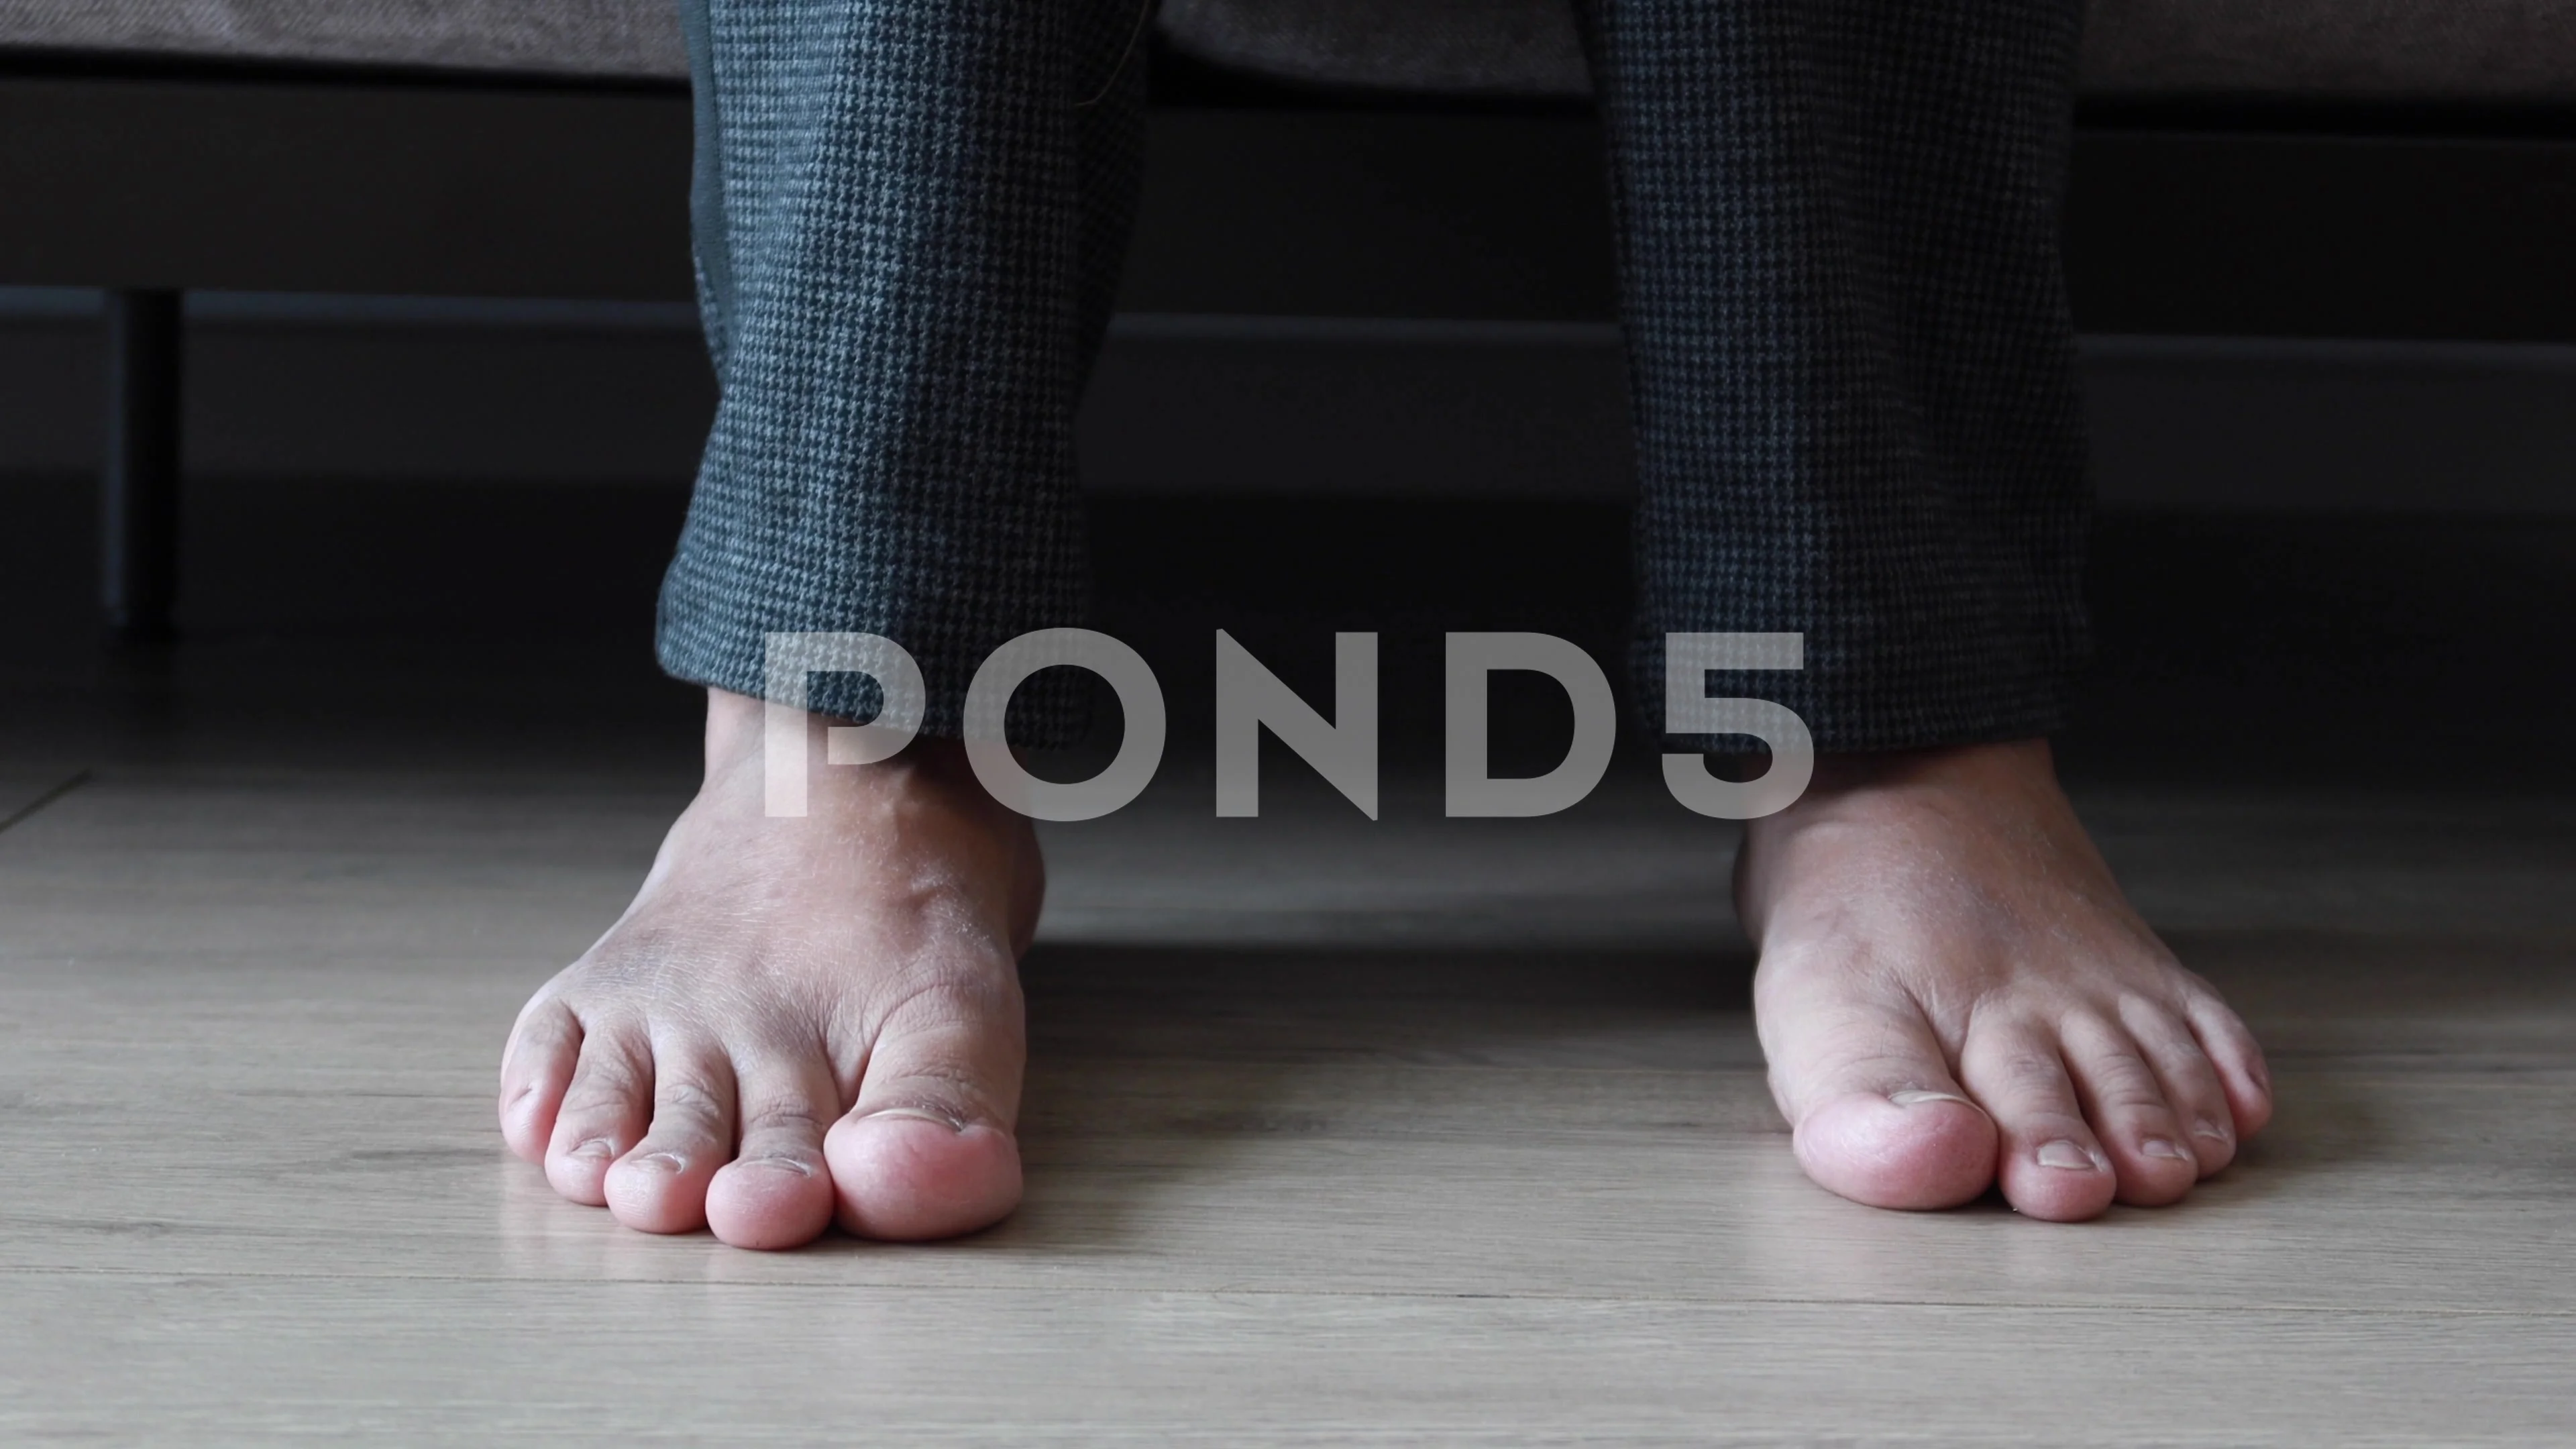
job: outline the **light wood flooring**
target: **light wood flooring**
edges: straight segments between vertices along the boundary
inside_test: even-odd
[[[519,1001],[614,916],[685,786],[661,775],[161,763],[106,768],[0,834],[0,1442],[1902,1444],[2568,1444],[2576,1439],[2576,867],[2563,799],[2338,792],[2102,792],[2082,799],[2146,911],[2241,1005],[2273,1050],[2283,1109],[2241,1164],[2178,1208],[2052,1227],[1988,1204],[1937,1216],[1869,1212],[1806,1185],[1766,1097],[1720,882],[1731,839],[1626,783],[1559,822],[1449,822],[1398,790],[1377,827],[1328,802],[1286,800],[1274,820],[1216,823],[1186,779],[1111,820],[1055,833],[1056,909],[1032,962],[1028,1205],[1002,1228],[956,1244],[901,1248],[842,1239],[776,1256],[634,1234],[555,1197],[499,1144],[490,1101],[500,1039]],[[68,759],[0,770],[0,820],[69,777]]]

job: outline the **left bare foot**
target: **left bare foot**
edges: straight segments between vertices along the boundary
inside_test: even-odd
[[[2097,1216],[2112,1204],[2169,1205],[2223,1166],[2272,1113],[2270,1085],[2259,1046],[2211,986],[2182,965],[2128,905],[2057,784],[2047,743],[2032,741],[1821,760],[1810,792],[1786,812],[1751,822],[1735,879],[1738,910],[1761,950],[1755,1006],[1775,1099],[1792,1125],[1798,1159],[1818,1184],[1866,1205],[1933,1209],[1968,1202],[1998,1182],[2013,1207],[2034,1217],[2071,1222]]]

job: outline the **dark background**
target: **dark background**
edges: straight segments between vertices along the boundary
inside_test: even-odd
[[[2100,516],[2091,577],[2101,665],[2063,750],[2076,777],[2530,787],[2565,784],[2576,709],[2563,634],[2576,573],[2576,344],[2331,337],[2558,336],[2565,275],[2526,264],[2566,219],[2526,171],[2559,151],[2425,136],[2366,144],[2283,131],[2154,137],[2113,116],[2079,144],[2074,221],[2079,316],[2167,332],[2086,339]],[[179,646],[109,651],[98,637],[95,471],[104,421],[97,293],[0,286],[0,734],[52,754],[406,750],[424,758],[511,747],[686,763],[697,703],[651,665],[652,593],[673,541],[714,391],[686,303],[195,292],[189,296]],[[1228,627],[1310,697],[1322,698],[1334,628],[1381,631],[1390,757],[1418,766],[1436,752],[1439,634],[1460,627],[1559,632],[1621,671],[1627,609],[1624,405],[1590,135],[1568,118],[1269,111],[1158,111],[1152,187],[1119,321],[1081,422],[1103,626],[1147,651],[1165,682],[1180,753],[1205,753],[1212,629]],[[63,218],[142,197],[188,224],[111,228],[90,242],[179,243],[195,265],[323,283],[297,266],[456,281],[475,256],[375,214],[419,191],[334,188],[299,166],[366,163],[370,116],[433,169],[492,174],[472,126],[562,114],[537,132],[576,173],[619,158],[648,178],[618,194],[651,211],[652,241],[620,263],[672,274],[685,117],[667,94],[545,96],[404,84],[341,89],[275,76],[267,87],[72,88],[37,110],[118,164],[66,171],[61,148],[17,146],[13,163],[51,169]],[[1546,686],[1504,677],[1502,763],[1545,764],[1566,711]],[[202,175],[187,145],[228,125],[295,142],[273,168]],[[597,249],[540,236],[513,265],[606,285]],[[2229,327],[2280,321],[2304,341],[2191,336],[2195,306]],[[80,247],[87,232],[19,225],[17,250]],[[437,206],[472,216],[470,186]]]
[[[696,699],[658,676],[649,651],[654,593],[686,503],[682,481],[215,475],[191,488],[184,522],[183,643],[174,651],[112,652],[97,638],[94,493],[89,478],[56,468],[0,474],[0,728],[51,737],[65,750],[254,749],[265,735],[345,739],[345,748],[442,754],[558,736],[588,759],[632,753],[686,758]],[[2564,632],[2576,609],[2576,520],[2560,513],[2256,507],[2108,508],[2095,535],[2091,586],[2101,663],[2063,752],[2074,776],[2530,787],[2567,784],[2576,705]],[[1436,749],[1440,633],[1459,628],[1532,628],[1575,638],[1619,675],[1628,607],[1626,508],[1616,500],[1103,495],[1091,504],[1101,626],[1145,650],[1163,679],[1179,752],[1206,750],[1212,629],[1227,627],[1311,699],[1328,699],[1332,630],[1381,632],[1390,761],[1428,763]],[[1498,764],[1542,768],[1565,728],[1566,708],[1545,686],[1504,678]],[[695,422],[643,416],[637,425],[674,432]]]

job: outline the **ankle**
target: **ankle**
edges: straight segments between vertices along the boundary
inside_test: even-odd
[[[767,743],[767,704],[763,700],[710,687],[703,740],[705,788],[733,782],[759,769]],[[803,714],[804,742],[810,767],[836,773],[857,770],[873,771],[881,779],[919,777],[939,787],[977,787],[962,741],[917,736],[895,757],[865,766],[826,766],[828,730],[852,721],[810,712]]]
[[[705,741],[705,775],[696,802],[675,832],[696,841],[719,840],[731,851],[756,838],[788,851],[844,851],[863,840],[873,850],[896,846],[953,861],[963,874],[999,889],[1015,952],[1026,949],[1042,906],[1045,874],[1042,851],[1031,820],[998,802],[978,780],[960,740],[917,736],[892,758],[861,765],[827,765],[827,729],[849,721],[808,713],[804,718],[808,772],[807,807],[801,816],[764,819],[767,704],[758,699],[710,688]]]
[[[1920,785],[1986,788],[2011,782],[2054,781],[2052,746],[2043,738],[1890,751],[1820,754],[1807,799],[1829,799],[1855,793]]]

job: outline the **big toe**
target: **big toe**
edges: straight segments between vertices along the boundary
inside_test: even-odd
[[[1798,1159],[1813,1180],[1837,1194],[1871,1206],[1901,1209],[1936,1209],[1957,1206],[1977,1198],[1993,1183],[1998,1139],[1991,1119],[1964,1096],[1949,1087],[1870,1089],[1848,1091],[1813,1108],[1797,1125],[1794,1140]]]
[[[828,1133],[826,1152],[844,1226],[863,1237],[902,1241],[938,1239],[973,1231],[1002,1219],[1017,1205],[1023,1185],[1017,1143],[1008,1131],[989,1123],[965,1122],[899,1107],[844,1118]]]
[[[1789,978],[1767,993],[1759,1015],[1775,1091],[1794,1128],[1797,1157],[1812,1179],[1830,1191],[1870,1206],[1930,1210],[1963,1204],[1983,1194],[1994,1180],[1998,1142],[1994,1124],[1954,1080],[1937,1039],[1918,1008],[1905,999],[1857,1000],[1835,988],[1831,977]]]
[[[1016,1206],[1022,1192],[1022,1171],[1013,1125],[1024,1062],[1024,1032],[1017,986],[1005,982],[988,991],[940,991],[915,998],[885,1024],[870,1058],[857,1102],[826,1136],[825,1149],[844,1227],[862,1236],[894,1240],[938,1239],[968,1232],[996,1223]]]

